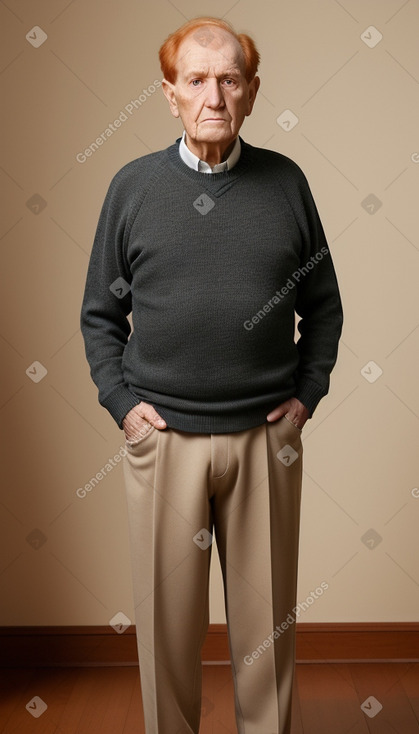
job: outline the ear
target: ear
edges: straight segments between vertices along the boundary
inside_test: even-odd
[[[248,110],[245,115],[248,116],[251,114],[256,97],[260,84],[260,78],[256,75],[248,85]]]
[[[176,99],[175,90],[174,84],[163,78],[162,82],[162,86],[163,92],[165,96],[169,103],[170,110],[172,114],[175,118],[179,118],[180,116]]]

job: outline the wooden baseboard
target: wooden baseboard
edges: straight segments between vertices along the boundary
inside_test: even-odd
[[[0,667],[106,666],[111,665],[138,665],[134,625],[129,627],[120,635],[111,626],[53,626],[49,627],[0,627]],[[297,623],[296,629],[297,649],[297,662],[315,663],[332,662],[419,661],[419,623]],[[230,661],[226,625],[213,623],[209,628],[202,655],[203,661],[217,663]]]

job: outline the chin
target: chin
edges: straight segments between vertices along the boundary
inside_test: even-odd
[[[216,130],[201,132],[197,139],[200,142],[216,142],[220,143],[224,142],[227,143],[233,140],[235,136],[230,131],[219,129]]]

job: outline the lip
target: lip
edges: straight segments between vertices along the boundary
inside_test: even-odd
[[[206,118],[201,122],[210,121],[225,121],[224,118]]]

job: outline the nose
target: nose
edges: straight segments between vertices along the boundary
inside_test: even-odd
[[[224,99],[221,86],[217,79],[213,78],[209,78],[207,81],[206,93],[206,106],[215,109],[220,107],[224,105]]]

